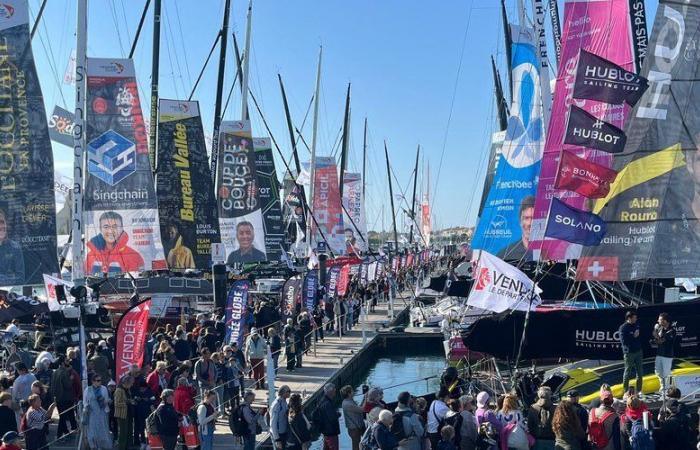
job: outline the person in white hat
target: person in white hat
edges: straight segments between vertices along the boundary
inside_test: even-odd
[[[256,389],[265,389],[265,370],[264,359],[267,353],[267,345],[264,339],[258,334],[257,330],[254,326],[250,331],[250,334],[247,339],[245,347],[245,353],[246,359],[252,370],[252,377],[255,381]]]

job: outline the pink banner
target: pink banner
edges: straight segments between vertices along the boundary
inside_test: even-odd
[[[578,156],[606,167],[611,167],[612,156],[601,151],[563,144],[570,105],[574,104],[600,119],[621,128],[630,109],[627,105],[611,105],[595,101],[572,99],[573,89],[580,48],[614,62],[628,70],[635,70],[629,10],[629,0],[567,0],[565,4],[561,59],[555,86],[552,113],[545,146],[536,198],[529,249],[533,251],[534,257],[543,260],[554,260],[577,259],[581,251],[580,245],[554,239],[544,239],[544,232],[552,198],[555,196],[569,205],[581,209],[590,210],[587,199],[574,192],[556,190],[554,186],[560,155],[564,147],[573,151]]]
[[[324,235],[332,251],[338,256],[346,253],[345,237],[343,223],[343,215],[338,182],[337,167],[333,157],[317,157],[316,162],[316,169],[314,177],[314,188],[313,211],[316,221],[313,225],[314,233],[314,242],[321,242]],[[323,237],[316,226],[316,222],[323,233]]]
[[[347,289],[349,281],[350,271],[350,265],[342,265],[340,272],[338,282],[336,287],[337,297],[341,297],[345,296]]]
[[[135,364],[141,367],[143,362],[150,310],[151,300],[149,299],[134,306],[125,312],[118,322],[116,329],[116,349],[115,353],[116,365],[116,373],[115,380],[117,381],[128,372],[131,365]]]

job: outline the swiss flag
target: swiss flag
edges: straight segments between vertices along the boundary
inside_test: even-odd
[[[604,281],[618,281],[618,257],[605,257],[607,256],[599,257],[588,256],[579,258],[577,270],[576,279],[580,281],[587,281],[591,280]]]
[[[555,188],[563,190],[567,190],[576,192],[588,198],[602,198],[606,196],[610,189],[610,184],[615,180],[617,173],[613,170],[578,157],[574,154],[565,150],[562,152],[558,175],[555,181]]]

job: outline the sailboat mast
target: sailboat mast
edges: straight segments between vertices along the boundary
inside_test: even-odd
[[[152,65],[151,88],[150,132],[149,149],[149,158],[151,166],[151,170],[155,172],[156,164],[156,152],[157,136],[158,114],[159,84],[159,63],[161,14],[162,4],[162,0],[154,0],[153,35]]]
[[[241,104],[242,102],[241,117],[244,120],[248,118],[248,105],[247,103],[248,93],[249,73],[250,59],[251,33],[252,29],[252,0],[250,0],[248,8],[245,46],[245,50],[243,62],[243,66],[241,82],[242,95]]]
[[[395,213],[394,204],[393,189],[392,185],[390,165],[389,161],[387,145],[386,140],[384,142],[384,146],[386,162],[388,180],[389,186],[390,200],[394,239],[396,252],[398,253],[399,246],[396,221],[396,217]]]
[[[320,46],[319,51],[316,82],[314,100],[314,112],[312,132],[311,160],[310,175],[310,189],[309,187],[310,197],[309,208],[310,215],[313,215],[314,194],[315,174],[316,150],[318,119],[319,102],[320,94],[321,66],[322,68],[322,46]],[[312,230],[312,221],[307,219],[307,233],[309,246],[311,247],[313,241]]]
[[[367,146],[367,120],[366,116],[364,121],[363,144],[363,152],[362,175],[362,199],[364,205],[365,203],[366,179],[366,168]]]
[[[418,170],[418,166],[420,151],[420,145],[418,145],[417,150],[415,164],[413,189],[411,207],[411,211],[410,220],[411,218],[409,237],[409,245],[413,245],[413,235],[414,223],[416,222],[415,217],[416,192],[417,184]]]
[[[280,86],[282,97],[286,120],[291,143],[292,147],[292,152],[295,165],[295,168],[297,172],[297,177],[301,172],[301,166],[296,144],[296,140],[294,134],[294,129],[292,121],[287,98],[281,75],[278,72],[278,78]]]
[[[351,85],[349,82],[347,90],[345,110],[343,130],[341,152],[341,159],[340,170],[339,187],[340,197],[342,202],[344,190],[344,184],[345,172],[347,168],[347,159],[349,135],[350,99],[350,93]]]
[[[513,95],[512,80],[512,38],[511,31],[508,20],[507,13],[505,5],[505,0],[501,0],[501,8],[502,24],[504,33],[505,45],[505,51],[507,62],[507,67],[509,87],[510,96],[511,100]]]
[[[219,149],[219,130],[222,118],[221,115],[225,69],[228,29],[229,18],[230,12],[231,0],[226,0],[225,2],[222,28],[220,34],[221,38],[220,47],[220,55],[217,82],[214,117],[213,137],[212,141],[211,160],[210,164],[212,177],[216,180],[216,171]]]

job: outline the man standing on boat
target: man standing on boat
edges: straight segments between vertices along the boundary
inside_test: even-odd
[[[634,311],[628,311],[625,315],[625,322],[620,326],[619,331],[623,354],[624,363],[623,384],[623,389],[626,393],[628,389],[632,371],[636,372],[636,392],[642,393],[642,379],[643,375],[642,368],[643,359],[639,325],[637,322],[637,313]]]
[[[673,361],[676,330],[671,323],[668,313],[661,313],[653,330],[653,340],[657,347],[657,355],[655,359],[655,372],[660,381],[660,386],[661,392],[665,392],[669,384]]]

